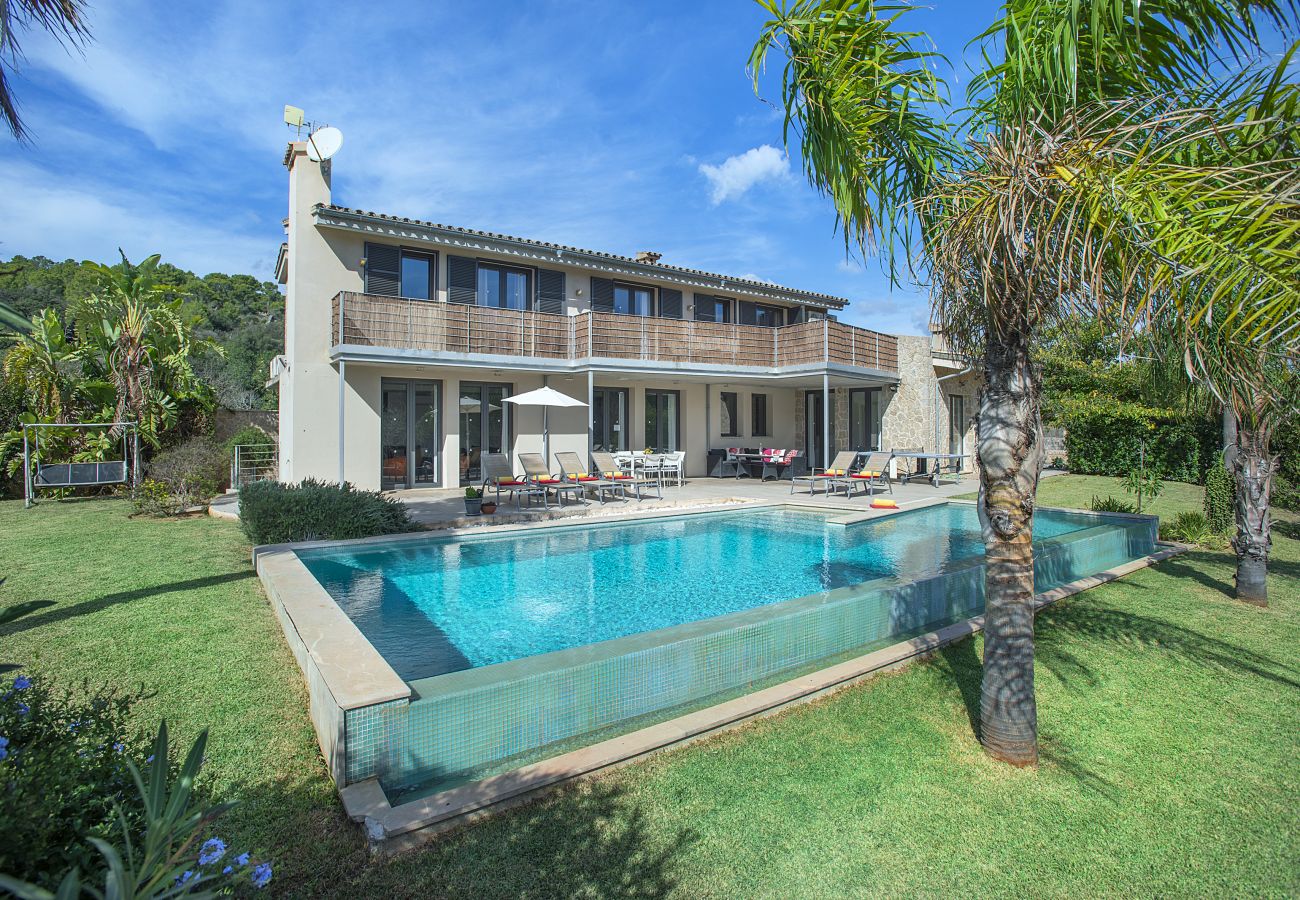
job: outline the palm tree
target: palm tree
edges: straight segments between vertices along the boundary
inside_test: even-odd
[[[62,45],[80,48],[91,37],[85,18],[85,0],[0,0],[0,117],[9,128],[14,137],[22,141],[27,135],[9,79],[16,71],[22,55],[18,34],[37,26],[50,34]]]
[[[159,434],[176,421],[178,400],[207,390],[192,370],[191,355],[200,351],[223,352],[210,341],[193,339],[193,325],[181,312],[182,298],[166,299],[156,277],[161,255],[154,254],[135,266],[122,254],[121,264],[112,267],[88,261],[82,264],[99,276],[100,288],[71,307],[80,346],[79,353],[92,373],[112,382],[116,395],[115,420],[136,422],[142,438],[157,446]]]
[[[15,343],[6,350],[1,368],[5,381],[21,387],[26,410],[35,416],[36,421],[58,423],[67,421],[73,408],[80,369],[75,347],[67,339],[63,324],[55,311],[47,309],[34,315],[26,324],[26,331],[17,334]]]
[[[954,110],[935,71],[937,56],[925,36],[899,27],[912,6],[858,0],[759,0],[770,15],[750,58],[756,86],[769,51],[783,53],[782,93],[788,143],[797,136],[807,176],[835,205],[847,242],[879,249],[895,279],[900,258],[930,283],[936,318],[954,347],[984,361],[977,425],[981,520],[986,553],[986,604],[980,740],[992,756],[1021,766],[1037,763],[1032,532],[1037,482],[1044,461],[1040,408],[1041,378],[1030,353],[1037,333],[1071,314],[1103,315],[1127,334],[1144,334],[1156,317],[1171,317],[1187,335],[1212,335],[1221,345],[1260,351],[1294,343],[1300,321],[1300,257],[1283,251],[1295,241],[1300,183],[1294,152],[1295,121],[1264,113],[1263,94],[1285,80],[1285,63],[1266,72],[1258,65],[1261,20],[1293,35],[1300,26],[1292,0],[1152,0],[1139,5],[1098,0],[1005,0],[1001,17],[980,37],[987,66],[971,83],[965,109]],[[1241,382],[1242,369],[1199,367],[1189,354],[1189,372]],[[1227,58],[1247,73],[1216,83],[1208,77]]]

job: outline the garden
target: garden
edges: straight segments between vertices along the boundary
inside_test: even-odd
[[[1232,600],[1233,556],[1222,549],[1198,550],[1075,597],[1039,615],[1037,680],[1044,750],[1037,770],[1007,770],[983,754],[970,726],[978,711],[981,641],[968,639],[925,663],[821,701],[593,779],[387,862],[370,862],[361,831],[344,817],[316,746],[301,678],[249,565],[249,545],[237,524],[204,517],[136,517],[126,501],[96,499],[43,504],[32,511],[11,500],[0,505],[10,572],[0,591],[3,608],[37,600],[54,604],[0,627],[0,658],[21,662],[30,691],[75,692],[74,717],[104,684],[133,703],[94,724],[94,743],[125,742],[142,767],[164,717],[179,755],[208,729],[199,794],[235,805],[203,829],[186,857],[196,863],[204,841],[220,838],[230,855],[273,867],[268,891],[297,896],[550,896],[1012,893],[1058,894],[1288,895],[1299,889],[1297,734],[1300,730],[1300,519],[1278,513],[1268,609],[1251,608]],[[1041,502],[1078,507],[1097,497],[1128,498],[1119,479],[1059,475],[1042,483]],[[1165,518],[1202,509],[1200,487],[1172,482],[1152,505]],[[5,833],[6,871],[32,837]],[[87,802],[67,783],[46,804]],[[5,704],[21,697],[10,674]],[[18,827],[7,810],[0,827]]]

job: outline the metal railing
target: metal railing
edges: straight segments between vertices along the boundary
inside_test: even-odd
[[[594,358],[643,360],[689,364],[721,364],[761,368],[830,363],[894,372],[898,369],[897,337],[824,319],[773,328],[756,326],[592,312],[565,315],[341,292],[332,299],[331,343],[448,353],[483,354],[573,360]]]
[[[260,480],[275,480],[278,476],[278,452],[275,444],[240,444],[233,447],[230,480],[231,490],[237,490],[246,485]]]

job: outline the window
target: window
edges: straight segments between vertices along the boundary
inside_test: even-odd
[[[614,313],[626,315],[649,316],[653,315],[653,295],[651,289],[627,285],[615,284],[614,289]]]
[[[645,409],[645,440],[648,448],[655,452],[674,452],[679,449],[680,439],[679,391],[645,390]]]
[[[525,310],[530,308],[531,287],[530,282],[531,272],[527,270],[486,264],[482,262],[478,263],[477,304],[481,306],[506,309]]]
[[[849,419],[850,449],[860,451],[881,450],[882,414],[882,391],[879,387],[872,389],[852,389],[849,393]]]
[[[400,267],[400,293],[402,297],[417,299],[430,299],[434,268],[432,258],[427,255],[403,250],[401,254]]]
[[[965,396],[955,394],[950,396],[949,446],[948,453],[953,454],[965,454],[965,436],[967,428],[965,409]]]
[[[756,393],[751,398],[752,413],[751,426],[751,432],[753,436],[758,437],[770,436],[768,423],[769,403],[768,395]]]
[[[784,308],[757,304],[755,306],[755,324],[764,327],[777,327],[784,324]]]
[[[704,315],[696,317],[702,320],[723,323],[731,323],[731,302],[728,298],[716,297],[711,297],[706,300],[701,297],[701,301],[705,306]]]
[[[627,389],[596,387],[593,392],[592,425],[594,450],[602,452],[615,452],[628,450],[629,393]]]
[[[721,434],[725,437],[731,437],[738,436],[740,432],[738,414],[737,394],[733,392],[721,392]]]

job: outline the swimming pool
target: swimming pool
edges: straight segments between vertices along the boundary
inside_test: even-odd
[[[409,681],[595,643],[723,615],[891,576],[912,580],[940,573],[949,563],[981,555],[984,549],[974,506],[947,504],[848,526],[832,523],[841,515],[785,508],[671,517],[610,525],[542,529],[496,536],[474,536],[368,548],[321,549],[299,552],[301,560],[398,674]],[[1035,539],[1051,538],[1092,527],[1096,519],[1064,511],[1047,511],[1035,519]]]
[[[846,521],[842,513],[792,506],[668,515],[641,520],[540,526],[440,535],[417,535],[306,547],[263,548],[257,564],[309,683],[314,725],[339,786],[377,778],[390,802],[405,803],[770,687],[979,614],[983,606],[983,551],[974,504],[951,502],[865,521]],[[1035,517],[1035,577],[1040,592],[1145,556],[1155,549],[1155,519],[1043,509]]]

